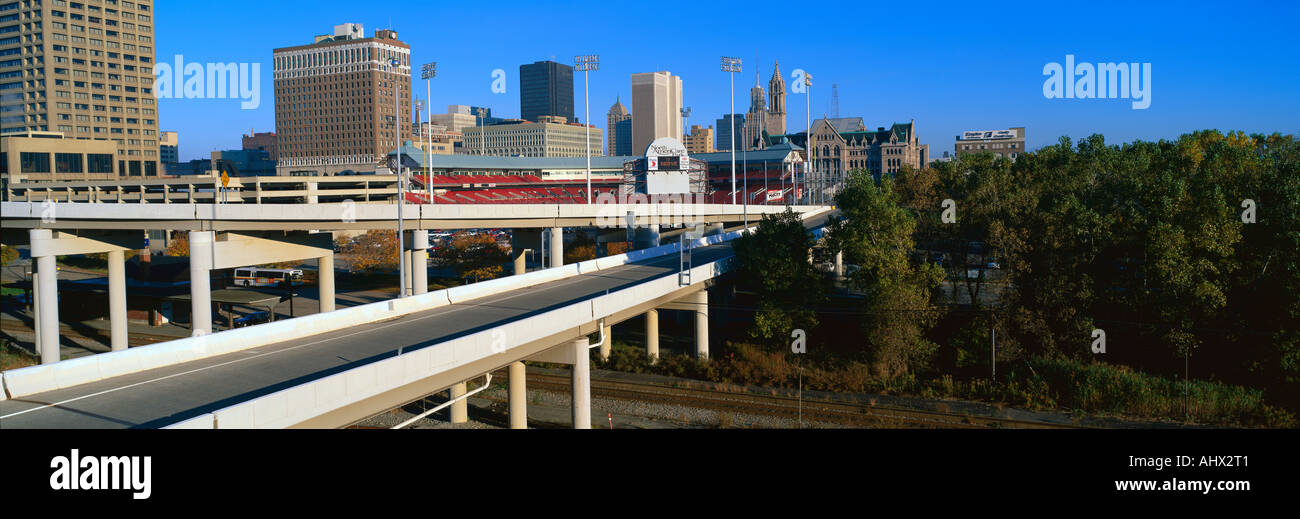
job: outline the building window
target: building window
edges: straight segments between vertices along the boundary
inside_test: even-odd
[[[113,156],[110,154],[87,154],[87,165],[88,173],[113,173],[112,164]]]
[[[50,157],[48,153],[44,153],[20,152],[21,173],[50,173]]]
[[[78,153],[56,153],[55,157],[56,173],[63,174],[76,174],[83,173],[83,164],[82,155]]]

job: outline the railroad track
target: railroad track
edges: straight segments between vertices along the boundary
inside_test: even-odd
[[[976,429],[999,428],[1067,429],[1081,427],[1070,425],[874,405],[863,403],[833,402],[818,400],[803,400],[801,412],[799,400],[790,397],[749,393],[735,393],[693,388],[684,388],[598,379],[593,378],[591,383],[592,395],[623,400],[659,402],[724,412],[764,415],[793,419],[801,418],[806,422],[832,423],[856,427],[923,428],[955,428]],[[571,382],[568,377],[533,373],[528,373],[528,388],[558,392],[571,391]]]

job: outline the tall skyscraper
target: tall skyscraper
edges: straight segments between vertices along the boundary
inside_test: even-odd
[[[117,149],[111,164],[118,176],[156,176],[160,173],[157,103],[154,91],[155,36],[153,0],[136,0],[132,2],[74,2],[25,0],[0,3],[0,135],[14,136],[30,132],[59,132],[67,139],[112,141]],[[63,169],[82,169],[66,162],[46,174],[74,173]]]
[[[621,122],[630,120],[632,117],[625,106],[621,104],[621,99],[617,99],[615,104],[607,111],[607,155],[612,156],[622,156],[631,155],[631,137],[630,132],[621,132]]]
[[[669,137],[682,141],[682,82],[680,77],[672,75],[669,71],[648,73],[640,73],[631,75],[633,124],[632,149],[634,154],[642,153],[655,139]]]
[[[386,30],[377,31],[375,37],[368,39],[359,23],[336,26],[333,36],[318,36],[313,44],[274,49],[276,132],[279,141],[277,174],[295,176],[331,176],[346,172],[373,173],[389,152],[398,148],[412,133],[410,46],[397,39],[397,32]]]
[[[735,114],[734,121],[731,114],[724,114],[723,117],[716,121],[716,142],[715,149],[718,151],[730,151],[732,148],[732,138],[733,132],[736,137],[736,144],[737,150],[741,149],[742,136],[745,123],[745,114]]]
[[[767,102],[764,91],[761,85],[759,75],[756,71],[755,77],[756,81],[750,92],[750,106],[745,119],[742,133],[738,135],[737,150],[745,150],[756,149],[759,141],[766,130],[767,116]]]
[[[521,119],[537,122],[544,116],[553,116],[564,117],[567,122],[574,122],[574,88],[572,67],[552,61],[541,61],[520,66],[520,85]]]

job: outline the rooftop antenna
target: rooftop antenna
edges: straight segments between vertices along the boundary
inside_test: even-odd
[[[831,112],[834,118],[839,118],[840,116],[839,106],[838,85],[833,83],[832,96],[832,105]]]

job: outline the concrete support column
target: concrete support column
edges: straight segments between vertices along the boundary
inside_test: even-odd
[[[603,332],[604,340],[599,348],[600,358],[604,361],[608,361],[610,357],[612,349],[612,325],[607,325],[603,327]]]
[[[331,253],[318,259],[318,263],[319,313],[325,313],[336,310],[335,287],[335,271],[333,254]]]
[[[707,360],[709,355],[709,339],[708,318],[709,314],[708,299],[708,290],[702,290],[687,298],[694,310],[695,316],[696,340],[696,350],[697,358],[703,360]]]
[[[708,225],[705,231],[705,236],[711,236],[723,234],[725,230],[725,227],[723,223],[714,223]]]
[[[836,277],[844,277],[843,251],[838,251],[834,258],[834,270]]]
[[[34,345],[36,353],[39,354],[43,351],[43,346],[41,326],[41,318],[40,305],[41,301],[39,285],[40,283],[40,275],[38,271],[34,269],[31,274],[32,282],[32,294],[31,309],[33,317],[33,324],[35,345]]]
[[[548,239],[550,250],[549,252],[551,261],[550,266],[554,268],[563,266],[564,262],[563,255],[563,227],[554,227],[547,230],[550,234]]]
[[[512,249],[513,263],[514,270],[513,275],[521,275],[527,273],[526,254],[526,249],[516,248],[517,249]]]
[[[409,249],[404,249],[402,252],[406,269],[404,279],[405,281],[404,294],[412,294],[414,265],[412,260],[413,256],[413,251]]]
[[[189,246],[192,311],[192,334],[210,334],[212,330],[212,312],[209,274],[212,264],[215,233],[211,231],[191,231],[188,236]]]
[[[658,310],[654,309],[649,309],[645,316],[645,329],[647,354],[650,364],[657,364],[659,356],[659,317]]]
[[[508,398],[509,428],[514,429],[527,429],[527,410],[526,369],[523,362],[513,362],[508,369]]]
[[[121,250],[107,252],[108,272],[108,287],[111,346],[112,351],[124,351],[128,349],[127,307],[125,271],[125,253]]]
[[[409,242],[413,248],[411,256],[412,280],[413,295],[420,295],[428,292],[428,230],[416,230],[411,232],[411,238]]]
[[[590,381],[589,341],[586,337],[573,341],[571,345],[573,352],[575,363],[572,368],[572,417],[574,429],[591,429],[591,404]]]
[[[461,400],[451,404],[450,411],[451,423],[456,424],[468,422],[468,413],[467,400]],[[450,398],[458,398],[464,395],[468,392],[466,382],[461,382],[450,387]]]
[[[33,289],[36,305],[34,328],[38,330],[39,350],[44,365],[60,362],[60,340],[58,310],[57,277],[57,257],[54,253],[34,258],[37,268],[34,274],[34,285]],[[52,231],[45,229],[33,229],[28,232],[32,244],[41,241],[49,241],[53,239]]]

